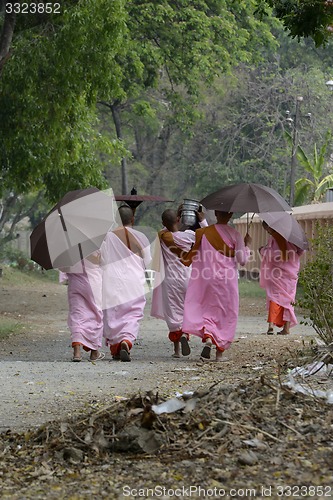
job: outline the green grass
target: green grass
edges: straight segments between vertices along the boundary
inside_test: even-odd
[[[2,276],[0,279],[0,285],[14,285],[31,284],[37,281],[48,282],[57,282],[59,274],[57,270],[51,270],[42,272],[38,270],[22,271],[16,268],[6,265],[2,265],[0,262],[0,268],[2,268]]]
[[[239,294],[241,297],[256,298],[265,298],[265,290],[260,287],[258,281],[247,280],[240,278],[238,284],[239,282]]]
[[[15,320],[9,318],[1,317],[0,315],[0,340],[2,340],[6,338],[10,335],[14,333],[18,333],[22,328],[22,324],[19,323]]]
[[[260,287],[258,281],[247,280],[242,278],[239,281],[239,292],[240,296],[244,297],[255,298],[265,298],[265,290]],[[302,287],[298,284],[296,297],[296,301],[297,301],[303,298],[304,294]]]

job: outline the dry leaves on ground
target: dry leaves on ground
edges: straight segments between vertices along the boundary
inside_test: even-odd
[[[285,385],[282,379],[270,372],[237,385],[218,382],[210,387],[179,398],[182,408],[171,413],[159,413],[159,394],[138,394],[126,400],[106,402],[104,406],[86,415],[81,415],[69,421],[52,422],[34,431],[23,434],[8,433],[1,436],[1,470],[4,498],[40,498],[47,484],[48,498],[59,497],[59,491],[70,498],[88,498],[92,493],[118,498],[124,487],[132,482],[132,490],[164,484],[167,489],[198,484],[207,488],[255,488],[282,485],[303,485],[307,488],[333,484],[333,407],[322,400],[295,392]],[[24,496],[14,496],[18,490],[24,491]],[[305,498],[315,497],[309,493]]]

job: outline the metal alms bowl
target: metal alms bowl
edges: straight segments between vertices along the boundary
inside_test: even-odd
[[[199,201],[191,199],[184,199],[184,201],[182,207],[181,216],[181,220],[184,225],[191,226],[195,224],[197,219],[196,214],[196,210],[197,212],[200,206],[200,205]]]

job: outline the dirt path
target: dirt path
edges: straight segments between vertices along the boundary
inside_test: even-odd
[[[171,358],[171,347],[167,337],[167,329],[164,322],[149,317],[150,296],[147,302],[145,319],[142,323],[140,337],[133,349],[132,363],[123,363],[112,361],[107,351],[105,360],[92,364],[87,356],[81,364],[70,362],[72,352],[66,323],[67,315],[67,290],[65,286],[47,281],[13,285],[2,281],[0,285],[1,300],[0,305],[0,316],[16,320],[23,325],[19,333],[1,341],[0,375],[2,382],[2,397],[0,421],[0,430],[22,430],[37,426],[50,420],[71,416],[81,409],[98,407],[106,398],[115,398],[151,390],[167,396],[209,385],[222,378],[233,383],[244,380],[267,367],[274,366],[287,349],[296,354],[305,340],[315,332],[309,327],[300,324],[290,337],[269,337],[260,334],[265,328],[265,305],[263,300],[241,300],[241,314],[238,325],[236,342],[226,354],[222,364],[208,363],[202,364],[199,360],[201,344],[198,338],[191,339],[192,354],[188,357],[177,360]]]

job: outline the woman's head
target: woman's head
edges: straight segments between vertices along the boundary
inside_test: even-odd
[[[134,217],[133,210],[127,205],[121,205],[118,210],[122,223],[124,226],[133,225],[134,221]]]
[[[233,215],[233,212],[227,212],[223,211],[215,210],[215,214],[217,221],[218,224],[227,224]]]
[[[170,231],[172,231],[179,220],[177,214],[174,210],[170,209],[166,209],[162,214],[162,222],[165,227]]]

